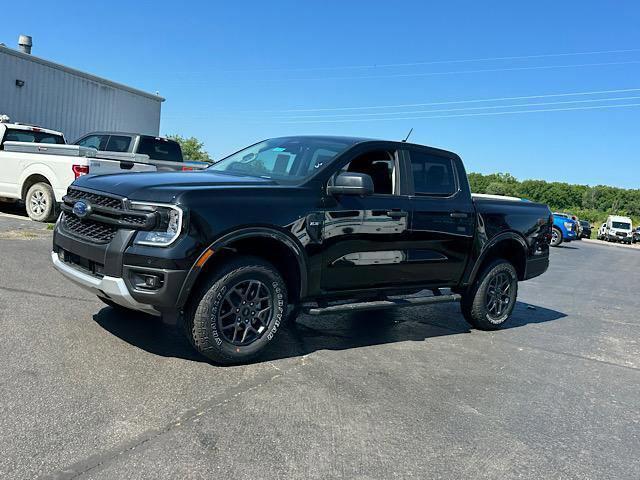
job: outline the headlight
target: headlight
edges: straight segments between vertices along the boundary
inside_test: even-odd
[[[574,225],[570,222],[564,222],[564,225],[567,230],[572,230],[573,226]]]
[[[170,245],[178,238],[182,231],[184,211],[176,205],[164,204],[158,204],[139,202],[131,202],[130,205],[133,210],[153,211],[158,213],[160,219],[157,226],[151,231],[138,231],[133,244],[139,245],[158,246],[162,247]]]

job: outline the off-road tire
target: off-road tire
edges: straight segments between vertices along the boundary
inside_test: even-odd
[[[55,196],[52,187],[47,183],[43,182],[39,182],[30,187],[25,197],[25,205],[28,216],[34,221],[43,222],[50,222],[56,219],[56,205]]]
[[[553,228],[552,226],[552,239],[550,245],[553,247],[557,247],[563,243],[563,238],[562,233],[560,229],[554,226]]]
[[[215,363],[223,365],[246,363],[256,358],[284,325],[288,308],[286,284],[278,271],[272,264],[256,257],[243,257],[229,261],[210,274],[208,280],[194,292],[189,300],[183,319],[183,325],[187,338],[196,350]],[[221,312],[230,306],[229,297],[236,286],[249,281],[259,282],[263,293],[268,292],[267,296],[271,309],[263,320],[266,325],[260,333],[255,328],[250,334],[258,337],[247,345],[234,344],[227,336],[232,334],[220,327],[226,315]],[[250,317],[250,325],[259,327],[258,323],[253,324]],[[245,328],[243,319],[238,326]],[[254,312],[247,312],[248,316]]]
[[[516,304],[518,283],[516,270],[511,263],[503,259],[496,259],[485,267],[472,286],[463,294],[461,302],[461,307],[463,315],[470,325],[482,330],[495,330],[502,327],[509,319]],[[497,316],[490,313],[487,305],[488,301],[489,291],[493,279],[500,275],[505,275],[509,277],[510,284],[509,291],[509,302],[505,306],[501,314]]]

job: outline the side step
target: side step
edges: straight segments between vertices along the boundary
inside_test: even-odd
[[[324,307],[315,307],[303,309],[305,313],[315,316],[373,310],[409,307],[432,304],[454,302],[461,300],[461,295],[457,294],[437,295],[422,297],[414,297],[399,299],[391,299],[368,302],[361,302],[335,305]]]

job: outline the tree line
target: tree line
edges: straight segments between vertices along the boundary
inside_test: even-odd
[[[478,193],[513,196],[547,204],[552,210],[576,215],[582,220],[587,220],[597,227],[606,220],[607,215],[620,215],[632,217],[634,226],[640,224],[640,189],[625,189],[601,185],[595,186],[579,185],[557,182],[549,182],[542,180],[528,180],[520,181],[510,174],[506,173],[499,173],[486,175],[471,172],[468,176],[472,192]]]

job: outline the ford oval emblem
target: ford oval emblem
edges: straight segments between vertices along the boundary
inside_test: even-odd
[[[91,205],[81,199],[74,204],[72,212],[79,218],[85,218],[91,214]]]

